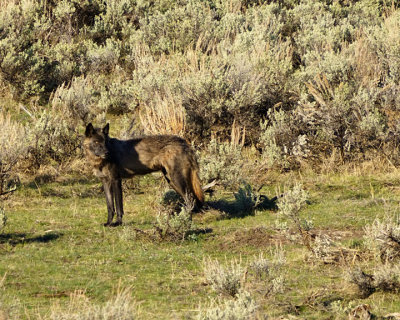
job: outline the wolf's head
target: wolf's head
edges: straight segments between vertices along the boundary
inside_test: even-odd
[[[106,159],[109,157],[109,152],[107,148],[107,142],[109,138],[108,136],[109,132],[109,126],[108,122],[103,129],[98,128],[94,128],[90,122],[86,127],[85,134],[85,138],[83,142],[83,146],[85,151],[86,157],[93,162],[96,163]]]

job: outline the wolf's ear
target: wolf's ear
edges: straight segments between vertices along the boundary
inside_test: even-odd
[[[109,123],[107,123],[103,129],[103,132],[105,136],[108,136],[109,132]]]
[[[92,136],[95,130],[92,124],[93,123],[89,123],[86,127],[85,134],[86,137],[88,137]]]

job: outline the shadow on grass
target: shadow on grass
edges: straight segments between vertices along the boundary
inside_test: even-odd
[[[64,234],[60,233],[54,233],[49,233],[41,235],[32,236],[25,233],[10,233],[0,234],[0,244],[9,244],[13,246],[20,244],[37,243],[47,243],[56,240],[62,236]]]
[[[207,204],[211,209],[217,210],[221,212],[228,218],[242,218],[248,216],[254,215],[256,210],[277,210],[278,208],[276,202],[278,199],[278,197],[274,197],[270,199],[266,195],[261,195],[259,201],[255,206],[251,203],[244,203],[240,199],[236,199],[232,201],[230,201],[223,199],[212,201],[208,201]]]

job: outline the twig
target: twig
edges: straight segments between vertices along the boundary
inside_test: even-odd
[[[7,275],[7,271],[1,279],[0,277],[0,289],[2,287],[5,281]]]
[[[202,187],[203,191],[208,191],[206,190],[210,189],[215,186],[218,182],[216,179],[214,180],[208,184]]]
[[[34,119],[34,117],[30,111],[25,107],[21,104],[19,104],[20,109],[21,109],[29,116],[33,119]]]
[[[13,189],[10,189],[1,193],[0,192],[0,196],[2,196],[13,192],[16,191],[17,187],[15,185]]]

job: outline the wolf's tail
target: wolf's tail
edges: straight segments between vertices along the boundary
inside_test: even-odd
[[[203,190],[201,186],[201,184],[198,173],[198,168],[195,167],[194,169],[192,166],[191,175],[191,187],[194,195],[196,199],[196,204],[200,209],[204,203],[204,195]]]

